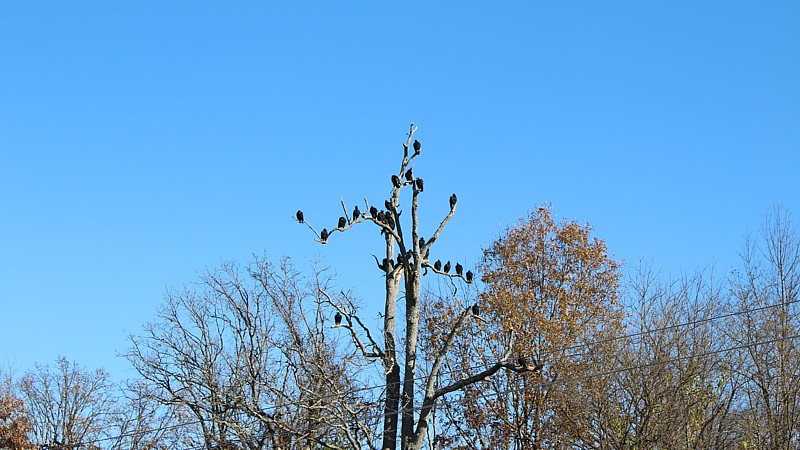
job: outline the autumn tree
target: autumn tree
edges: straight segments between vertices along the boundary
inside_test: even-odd
[[[28,435],[32,429],[26,408],[23,401],[19,396],[16,391],[14,380],[10,374],[0,371],[0,448],[8,448],[14,450],[31,450],[36,447],[29,440]]]
[[[59,357],[54,368],[47,365],[36,364],[35,369],[26,373],[19,381],[19,388],[28,410],[33,440],[37,445],[44,445],[54,448],[65,448],[81,446],[91,448],[90,443],[103,438],[111,422],[115,406],[115,386],[111,381],[108,373],[101,369],[86,370],[75,362],[71,362],[65,357]]]
[[[551,448],[588,441],[584,434],[594,426],[589,401],[606,396],[608,392],[592,376],[603,368],[598,363],[598,354],[608,356],[608,350],[592,343],[612,336],[622,329],[622,315],[619,300],[619,263],[608,256],[605,242],[591,236],[591,227],[574,222],[556,222],[549,207],[537,208],[515,226],[506,230],[485,252],[481,270],[485,287],[479,297],[484,325],[473,329],[474,336],[464,340],[453,356],[449,377],[457,380],[476,368],[473,355],[479,355],[478,367],[485,367],[498,355],[510,353],[518,366],[532,369],[523,375],[506,372],[465,388],[458,401],[445,404],[448,430],[440,436],[441,448],[522,449]]]
[[[426,274],[444,277],[458,283],[472,283],[474,274],[457,262],[454,266],[439,255],[434,263],[432,253],[445,227],[456,213],[458,197],[454,194],[442,201],[444,213],[438,227],[426,232],[421,226],[418,207],[425,188],[423,180],[413,166],[422,149],[421,143],[413,137],[416,129],[412,124],[403,147],[403,155],[398,170],[387,178],[391,186],[389,198],[373,206],[365,199],[362,211],[357,204],[351,213],[342,200],[342,215],[333,227],[313,228],[301,210],[296,213],[298,222],[307,224],[321,244],[338,241],[338,234],[362,224],[370,224],[380,231],[383,242],[381,257],[375,257],[378,268],[384,275],[385,292],[382,329],[377,334],[368,329],[357,308],[332,301],[331,306],[336,312],[335,323],[352,341],[363,357],[381,362],[385,373],[385,394],[383,401],[382,450],[394,450],[400,444],[402,450],[415,450],[422,447],[429,430],[434,406],[441,397],[487,378],[504,368],[520,372],[531,370],[509,359],[507,355],[499,355],[491,365],[447,384],[438,383],[443,360],[457,337],[476,316],[471,307],[465,307],[452,317],[442,341],[428,344],[436,346],[435,355],[427,373],[421,373],[419,365],[420,347],[421,279]],[[404,299],[403,322],[398,321],[397,302]],[[401,196],[403,192],[410,194],[405,205]]]

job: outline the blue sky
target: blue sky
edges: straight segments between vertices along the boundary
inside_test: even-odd
[[[319,255],[339,272],[341,286],[352,288],[371,306],[382,285],[369,254],[379,251],[381,241],[371,227],[353,231],[323,247],[291,219],[299,207],[314,225],[333,227],[340,212],[339,201],[381,203],[390,190],[389,175],[397,168],[408,123],[416,122],[423,151],[413,171],[426,181],[422,210],[431,229],[446,212],[449,194],[457,192],[460,206],[438,249],[443,258],[476,264],[484,247],[530,209],[549,201],[558,216],[591,223],[614,255],[634,266],[642,259],[675,274],[714,262],[724,274],[734,263],[746,232],[756,232],[775,203],[800,215],[800,81],[800,2],[703,2],[409,2],[8,2],[0,3],[0,303],[0,363],[21,372],[64,355],[88,367],[104,367],[119,379],[133,375],[117,353],[127,348],[126,336],[152,318],[167,288],[194,281],[204,269],[232,259],[245,262],[252,253],[291,257],[302,266]]]

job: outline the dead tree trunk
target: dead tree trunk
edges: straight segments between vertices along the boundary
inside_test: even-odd
[[[426,387],[423,398],[418,399],[415,390],[415,381],[419,381],[417,370],[417,355],[419,348],[420,306],[421,276],[428,271],[468,283],[474,282],[470,270],[464,277],[460,264],[456,265],[456,274],[449,274],[449,261],[443,271],[439,263],[432,265],[428,263],[428,255],[433,245],[455,212],[457,199],[455,193],[449,198],[450,210],[428,240],[423,239],[419,230],[418,197],[424,190],[423,181],[413,175],[411,164],[420,153],[421,144],[413,138],[416,129],[412,124],[403,147],[403,157],[399,172],[391,176],[392,195],[384,204],[385,210],[379,210],[365,201],[366,212],[362,213],[356,206],[351,219],[343,200],[344,215],[339,219],[338,226],[330,231],[323,229],[318,232],[308,224],[321,244],[325,244],[338,232],[343,232],[360,222],[371,222],[378,226],[385,239],[385,257],[381,262],[375,257],[378,267],[385,272],[385,301],[382,346],[373,341],[369,332],[354,310],[348,310],[346,305],[332,305],[337,311],[336,325],[348,329],[353,342],[365,357],[382,360],[385,375],[386,391],[383,408],[382,450],[396,450],[399,441],[401,450],[416,450],[422,447],[428,428],[428,418],[437,399],[448,393],[484,379],[503,368],[520,372],[530,370],[508,361],[509,354],[504,355],[495,365],[466,379],[438,389],[433,388],[442,360],[453,344],[454,339],[471,316],[469,308],[454,322],[447,341],[437,352],[434,368],[423,380]],[[397,332],[396,307],[402,281],[404,286],[405,314],[404,340],[405,344],[402,380],[397,355]],[[401,190],[409,185],[412,189],[410,229],[404,230],[401,220],[400,197]],[[306,223],[303,211],[297,211],[297,222]],[[365,345],[362,340],[362,332],[370,341]],[[415,406],[418,400],[422,400],[421,406]]]

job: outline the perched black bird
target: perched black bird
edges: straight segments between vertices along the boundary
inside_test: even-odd
[[[450,261],[447,261],[445,264],[443,269],[445,273],[449,273],[449,272],[451,265]]]
[[[393,209],[392,204],[389,200],[385,200],[385,206],[386,210],[391,211]]]
[[[296,214],[296,218],[299,223],[304,223],[304,215],[302,211],[300,210],[298,210]]]
[[[419,246],[421,250],[425,245],[425,239],[422,237],[420,237],[419,240]]]
[[[405,260],[405,258],[404,254],[400,253],[399,255],[398,253],[397,260],[398,266],[404,264]]]
[[[419,192],[423,192],[424,188],[424,183],[422,179],[421,178],[417,178],[415,182],[416,184],[417,189]]]
[[[419,141],[417,140],[415,140],[413,144],[413,149],[414,147],[415,154],[419,154],[421,149],[421,145]]]
[[[517,364],[521,367],[525,369],[529,368],[528,367],[528,363],[527,359],[523,356],[519,356],[517,359]]]
[[[376,207],[372,206],[371,205],[369,212],[370,210],[370,214],[373,218],[377,217],[378,211]]]
[[[393,230],[394,230],[395,226],[395,221],[391,214],[386,214],[385,219],[386,217],[386,222],[390,229]]]
[[[434,264],[434,268],[436,271],[440,271],[442,266],[442,264],[440,260],[437,260]]]
[[[338,223],[338,228],[343,229],[346,225],[346,218],[342,216],[342,217],[339,218]]]
[[[474,276],[472,272],[468,270],[466,273],[466,280],[469,284],[470,283],[473,281],[473,276]]]
[[[459,263],[457,263],[455,267],[456,273],[458,275],[462,275],[463,271],[463,266]]]
[[[382,271],[387,272],[391,271],[394,267],[393,261],[392,260],[387,258],[383,258],[382,262],[378,266]]]
[[[320,240],[322,243],[326,243],[327,240],[329,235],[327,229],[323,229],[320,234]]]
[[[413,175],[412,168],[410,168],[406,171],[405,176],[406,180],[410,182],[414,181],[413,180]]]
[[[471,310],[473,315],[478,316],[480,315],[480,308],[478,304],[476,304],[472,306]]]
[[[457,197],[455,193],[453,194],[452,194],[449,200],[450,207],[451,211],[455,206],[457,202]]]
[[[384,222],[385,220],[385,213],[382,211],[381,211],[377,213],[377,220],[380,222]]]
[[[340,325],[342,321],[342,316],[338,311],[334,317],[335,326],[336,325]]]
[[[357,205],[354,207],[353,214],[353,221],[357,220],[360,217],[361,213]]]
[[[401,186],[401,182],[398,176],[396,175],[392,175],[391,180],[392,180],[392,184],[397,188],[400,188]]]

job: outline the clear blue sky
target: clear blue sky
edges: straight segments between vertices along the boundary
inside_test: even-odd
[[[746,232],[755,232],[776,202],[800,217],[800,3],[794,1],[524,2],[33,2],[0,2],[0,364],[23,371],[62,354],[88,367],[106,367],[117,379],[132,375],[116,353],[128,347],[125,336],[153,317],[167,287],[194,281],[201,270],[231,259],[246,261],[252,253],[292,256],[301,266],[318,254],[339,271],[342,287],[352,287],[371,306],[382,284],[369,252],[379,252],[380,240],[372,228],[354,231],[322,248],[291,218],[299,207],[316,226],[335,226],[341,195],[350,206],[366,197],[380,205],[387,194],[409,123],[416,122],[423,151],[414,172],[427,181],[422,208],[431,228],[446,212],[449,194],[459,194],[459,210],[436,252],[471,266],[499,232],[542,202],[550,202],[558,216],[591,223],[616,256],[634,265],[642,258],[673,273],[716,262],[723,274],[733,264]]]

